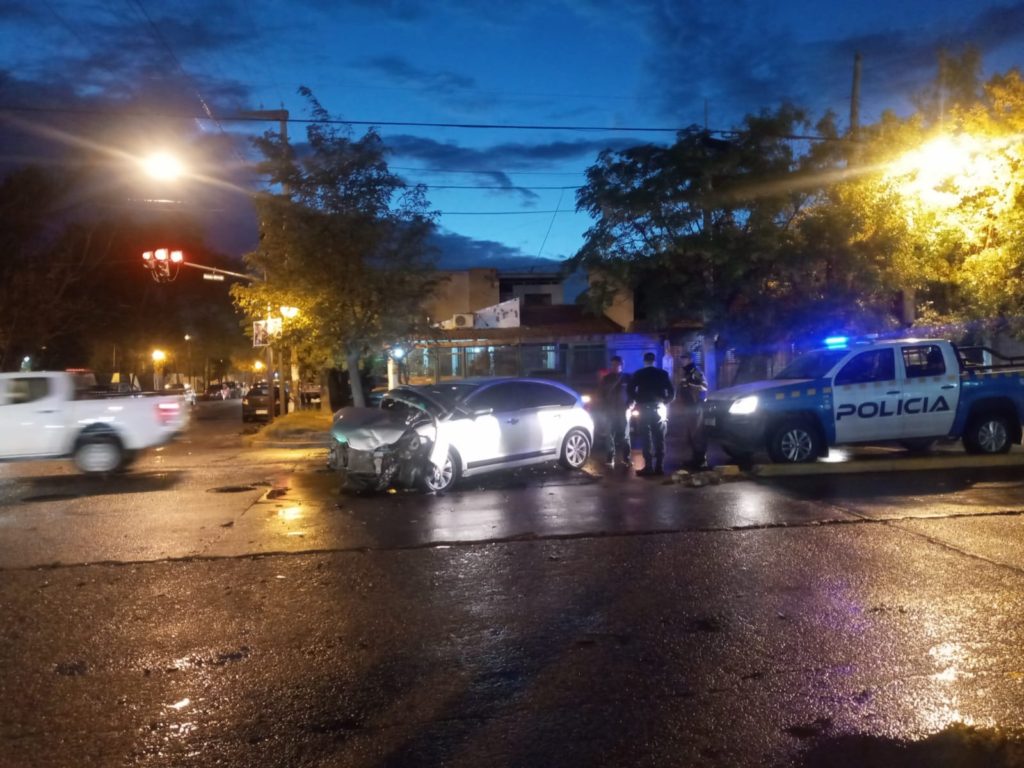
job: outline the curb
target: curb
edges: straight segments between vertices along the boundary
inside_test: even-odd
[[[750,468],[749,474],[756,477],[858,474],[931,470],[1011,467],[1024,466],[1024,453],[990,456],[961,455],[955,456],[903,457],[893,459],[888,459],[833,462],[817,462],[802,464],[758,464]]]

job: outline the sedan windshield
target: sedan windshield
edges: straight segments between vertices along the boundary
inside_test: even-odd
[[[822,378],[844,357],[848,354],[849,350],[844,348],[842,349],[826,349],[813,351],[799,357],[774,376],[775,379],[815,379]]]
[[[477,388],[476,384],[456,383],[425,386],[400,387],[390,391],[384,396],[381,402],[381,407],[387,409],[408,404],[413,404],[437,417],[445,416],[453,411],[461,401]]]

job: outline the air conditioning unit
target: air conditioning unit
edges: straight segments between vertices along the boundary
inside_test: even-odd
[[[452,326],[455,328],[472,328],[474,325],[474,313],[460,313],[454,315],[452,319]]]

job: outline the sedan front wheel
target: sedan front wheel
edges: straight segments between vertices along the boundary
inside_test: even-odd
[[[421,487],[423,491],[442,493],[452,488],[459,477],[458,460],[450,448],[443,466],[439,468],[429,465],[433,472],[424,473],[420,481]]]

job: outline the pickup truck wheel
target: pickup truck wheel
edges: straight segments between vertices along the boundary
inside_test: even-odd
[[[972,418],[963,437],[964,446],[967,452],[974,454],[996,454],[1009,452],[1011,445],[1011,426],[1009,421],[1005,416],[997,414],[988,414]]]
[[[106,434],[82,436],[74,454],[74,462],[81,471],[88,474],[104,474],[116,471],[121,467],[125,459],[125,453],[117,436]]]
[[[780,423],[772,432],[769,439],[768,448],[769,454],[774,462],[783,463],[803,463],[815,461],[820,453],[821,440],[813,426],[802,420],[792,419]]]

